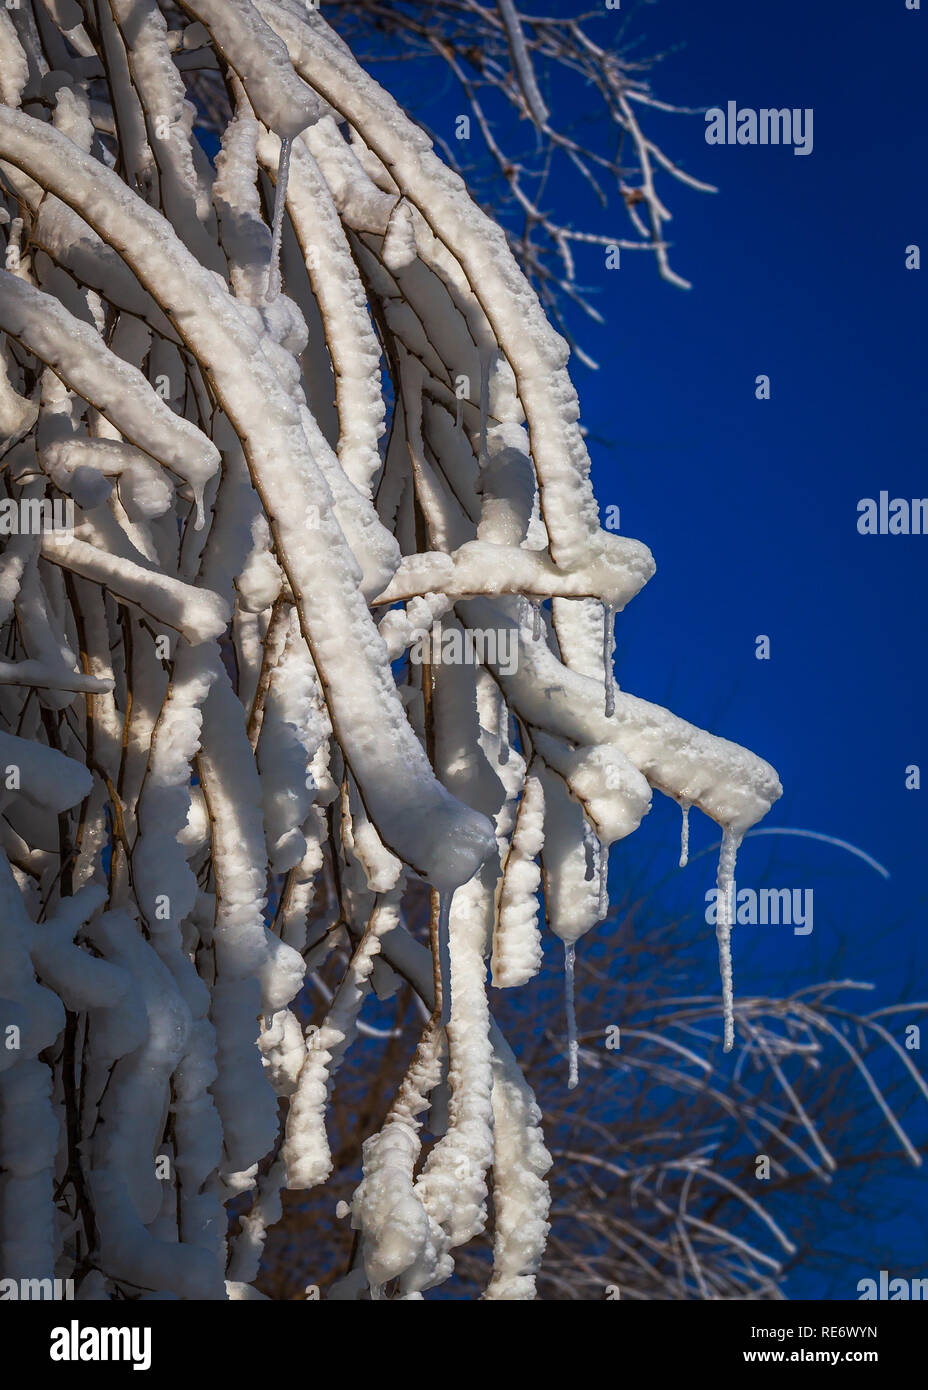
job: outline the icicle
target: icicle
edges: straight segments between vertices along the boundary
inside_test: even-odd
[[[535,643],[540,640],[542,630],[541,601],[522,597],[521,602],[521,615],[520,622],[524,623],[527,619],[529,611],[531,613],[532,631],[532,639]]]
[[[608,846],[601,843],[600,848],[599,881],[600,894],[599,905],[599,915],[601,920],[605,920],[609,910],[608,871]]]
[[[573,1090],[578,1084],[578,1058],[579,1052],[577,1034],[575,1002],[575,957],[576,949],[575,942],[565,942],[565,993],[569,1070],[567,1088]]]
[[[454,890],[444,890],[439,893],[438,946],[440,980],[441,984],[441,1026],[446,1027],[450,1020],[452,992],[451,980],[450,941],[450,909]]]
[[[501,766],[508,764],[510,752],[509,735],[509,711],[505,696],[500,692],[499,698],[498,721],[498,760]]]
[[[283,220],[286,202],[292,140],[288,137],[281,140],[280,152],[275,191],[272,231],[271,259],[268,278],[267,295],[269,301],[277,298],[281,290],[280,260]]]
[[[608,605],[604,605],[603,652],[605,706],[604,711],[606,718],[611,718],[615,711],[615,689],[613,663],[613,651],[615,610]]]
[[[689,815],[690,803],[685,801],[680,802],[682,812],[681,833],[681,843],[679,863],[679,867],[684,867],[688,864],[689,846]]]
[[[723,835],[717,874],[717,908],[716,925],[722,986],[724,1025],[724,1051],[730,1051],[734,1043],[734,1007],[732,959],[731,955],[732,899],[736,855],[742,837],[726,826]]]
[[[595,872],[595,851],[593,834],[588,822],[584,818],[583,827],[585,858],[585,869],[584,878],[586,882],[592,882]]]

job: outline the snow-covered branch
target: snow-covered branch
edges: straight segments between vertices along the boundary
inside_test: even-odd
[[[314,1187],[330,1174],[327,1104],[368,999],[406,980],[429,1018],[389,1114],[368,1136],[351,1215],[370,1292],[414,1299],[453,1272],[455,1254],[494,1219],[494,1263],[487,1299],[531,1299],[548,1229],[547,1154],[533,1096],[491,1014],[486,983],[525,987],[541,963],[540,919],[568,948],[606,916],[608,847],[637,829],[655,788],[723,826],[722,902],[739,839],[781,793],[775,772],[755,756],[613,686],[614,619],[654,573],[647,547],[601,530],[567,352],[499,227],[313,7],[298,0],[22,4],[0,15],[0,221],[8,233],[0,287],[0,817],[0,1271],[13,1276],[75,1278],[84,1297],[245,1298],[284,1189]],[[513,4],[497,6],[526,108],[541,126],[547,118],[523,24]],[[345,961],[321,1027],[307,1027],[301,993],[333,951]],[[719,910],[727,1046],[734,1015],[728,926]],[[406,928],[410,893],[430,893],[428,941]],[[446,1097],[447,1121],[421,1163],[423,1114]],[[226,1207],[247,1192],[253,1205],[232,1230]],[[206,111],[199,72],[217,79]],[[626,130],[639,130],[619,90]]]

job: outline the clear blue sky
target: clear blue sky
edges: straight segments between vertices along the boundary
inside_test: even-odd
[[[780,883],[815,888],[816,918],[812,937],[779,940],[773,965],[793,987],[829,970],[875,980],[897,999],[909,983],[925,995],[924,878],[928,790],[905,790],[906,765],[928,766],[924,708],[926,661],[923,612],[928,536],[860,536],[857,500],[880,492],[910,498],[926,495],[926,270],[906,271],[904,247],[928,241],[924,173],[926,23],[928,13],[906,11],[903,0],[763,7],[718,0],[699,7],[663,0],[641,10],[647,49],[684,41],[654,77],[661,97],[695,105],[814,108],[814,150],[807,158],[783,148],[707,146],[702,116],[659,116],[651,128],[675,160],[720,188],[715,196],[661,185],[673,213],[674,264],[695,286],[684,294],[659,283],[650,267],[627,255],[619,272],[601,272],[607,328],[583,336],[602,365],[599,373],[574,371],[589,424],[598,496],[621,504],[623,530],[648,542],[657,559],[658,574],[618,622],[617,667],[622,685],[753,748],[777,766],[785,791],[766,824],[806,828],[854,842],[890,870],[889,881],[842,851],[809,842],[760,840],[743,847],[737,880],[746,885],[766,867],[774,843]],[[755,399],[755,377],[771,376],[771,400]],[[770,636],[771,660],[755,659],[756,635]],[[760,986],[744,969],[744,943],[735,942],[744,986]],[[658,806],[651,819],[665,821],[674,808]]]

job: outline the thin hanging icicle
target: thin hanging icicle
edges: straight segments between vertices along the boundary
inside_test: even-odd
[[[592,882],[595,872],[595,837],[589,824],[584,817],[583,831],[585,858],[585,867],[584,878],[585,882]]]
[[[612,607],[604,604],[603,653],[604,681],[604,712],[606,718],[611,718],[615,711],[615,688],[613,664],[614,631],[615,611]]]
[[[685,801],[680,802],[682,812],[681,833],[681,843],[679,863],[679,867],[684,867],[688,864],[689,850],[689,817],[690,803]]]
[[[572,941],[565,943],[565,996],[569,1068],[567,1085],[569,1090],[576,1088],[579,1079],[578,1070],[579,1050],[577,1032],[575,1001],[575,966],[576,944]]]
[[[510,753],[509,732],[509,709],[504,695],[501,690],[499,694],[498,721],[498,760],[501,766],[508,765]]]
[[[291,137],[285,137],[281,142],[276,184],[272,228],[271,258],[268,277],[267,296],[268,300],[274,300],[279,296],[281,288],[280,260],[283,220],[286,203],[292,141]]]
[[[439,894],[438,939],[438,952],[439,974],[441,989],[441,1025],[445,1028],[450,1020],[452,992],[451,978],[450,941],[450,909],[454,891],[443,890]]]
[[[732,902],[736,856],[742,837],[727,826],[724,831],[717,871],[717,907],[716,926],[722,987],[724,1026],[724,1051],[730,1051],[734,1043],[734,1008],[733,975],[731,950]]]
[[[193,498],[195,509],[195,515],[194,530],[200,531],[204,528],[205,522],[204,487],[203,483],[193,483],[192,488]]]
[[[532,631],[532,639],[535,643],[540,640],[542,628],[541,602],[533,599],[526,598],[521,601],[523,605],[521,622],[525,621],[527,617],[527,610],[531,613]]]

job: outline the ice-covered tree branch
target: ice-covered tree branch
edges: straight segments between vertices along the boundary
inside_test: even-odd
[[[602,531],[567,353],[504,233],[326,21],[304,0],[26,1],[0,16],[0,184],[7,253],[0,275],[0,623],[0,1117],[0,1267],[12,1277],[75,1277],[85,1297],[247,1298],[281,1191],[311,1188],[331,1172],[326,1108],[370,995],[410,981],[429,1019],[383,1123],[372,1122],[351,1215],[370,1295],[420,1299],[494,1215],[495,1261],[485,1298],[531,1299],[548,1226],[548,1163],[536,1103],[489,1009],[486,982],[525,987],[540,963],[539,910],[573,961],[578,941],[608,913],[608,847],[636,830],[656,790],[715,819],[725,836],[718,881],[725,900],[739,840],[781,793],[775,772],[755,755],[613,687],[614,619],[654,572],[647,547]],[[532,63],[551,35],[507,4],[469,12],[508,46],[520,100],[536,126],[549,124]],[[649,171],[662,160],[632,117],[633,90],[617,68],[605,88],[619,125],[636,145],[661,266],[660,210]],[[305,1035],[294,1002],[334,952],[345,959],[322,1026]],[[727,1048],[735,1025],[725,901],[718,925]],[[409,899],[430,892],[428,933],[407,929]],[[423,1151],[422,1120],[445,1097],[442,1135]],[[228,1207],[250,1192],[250,1213],[230,1229]],[[568,30],[572,54],[592,53],[584,33]],[[551,134],[592,175],[583,153]]]

